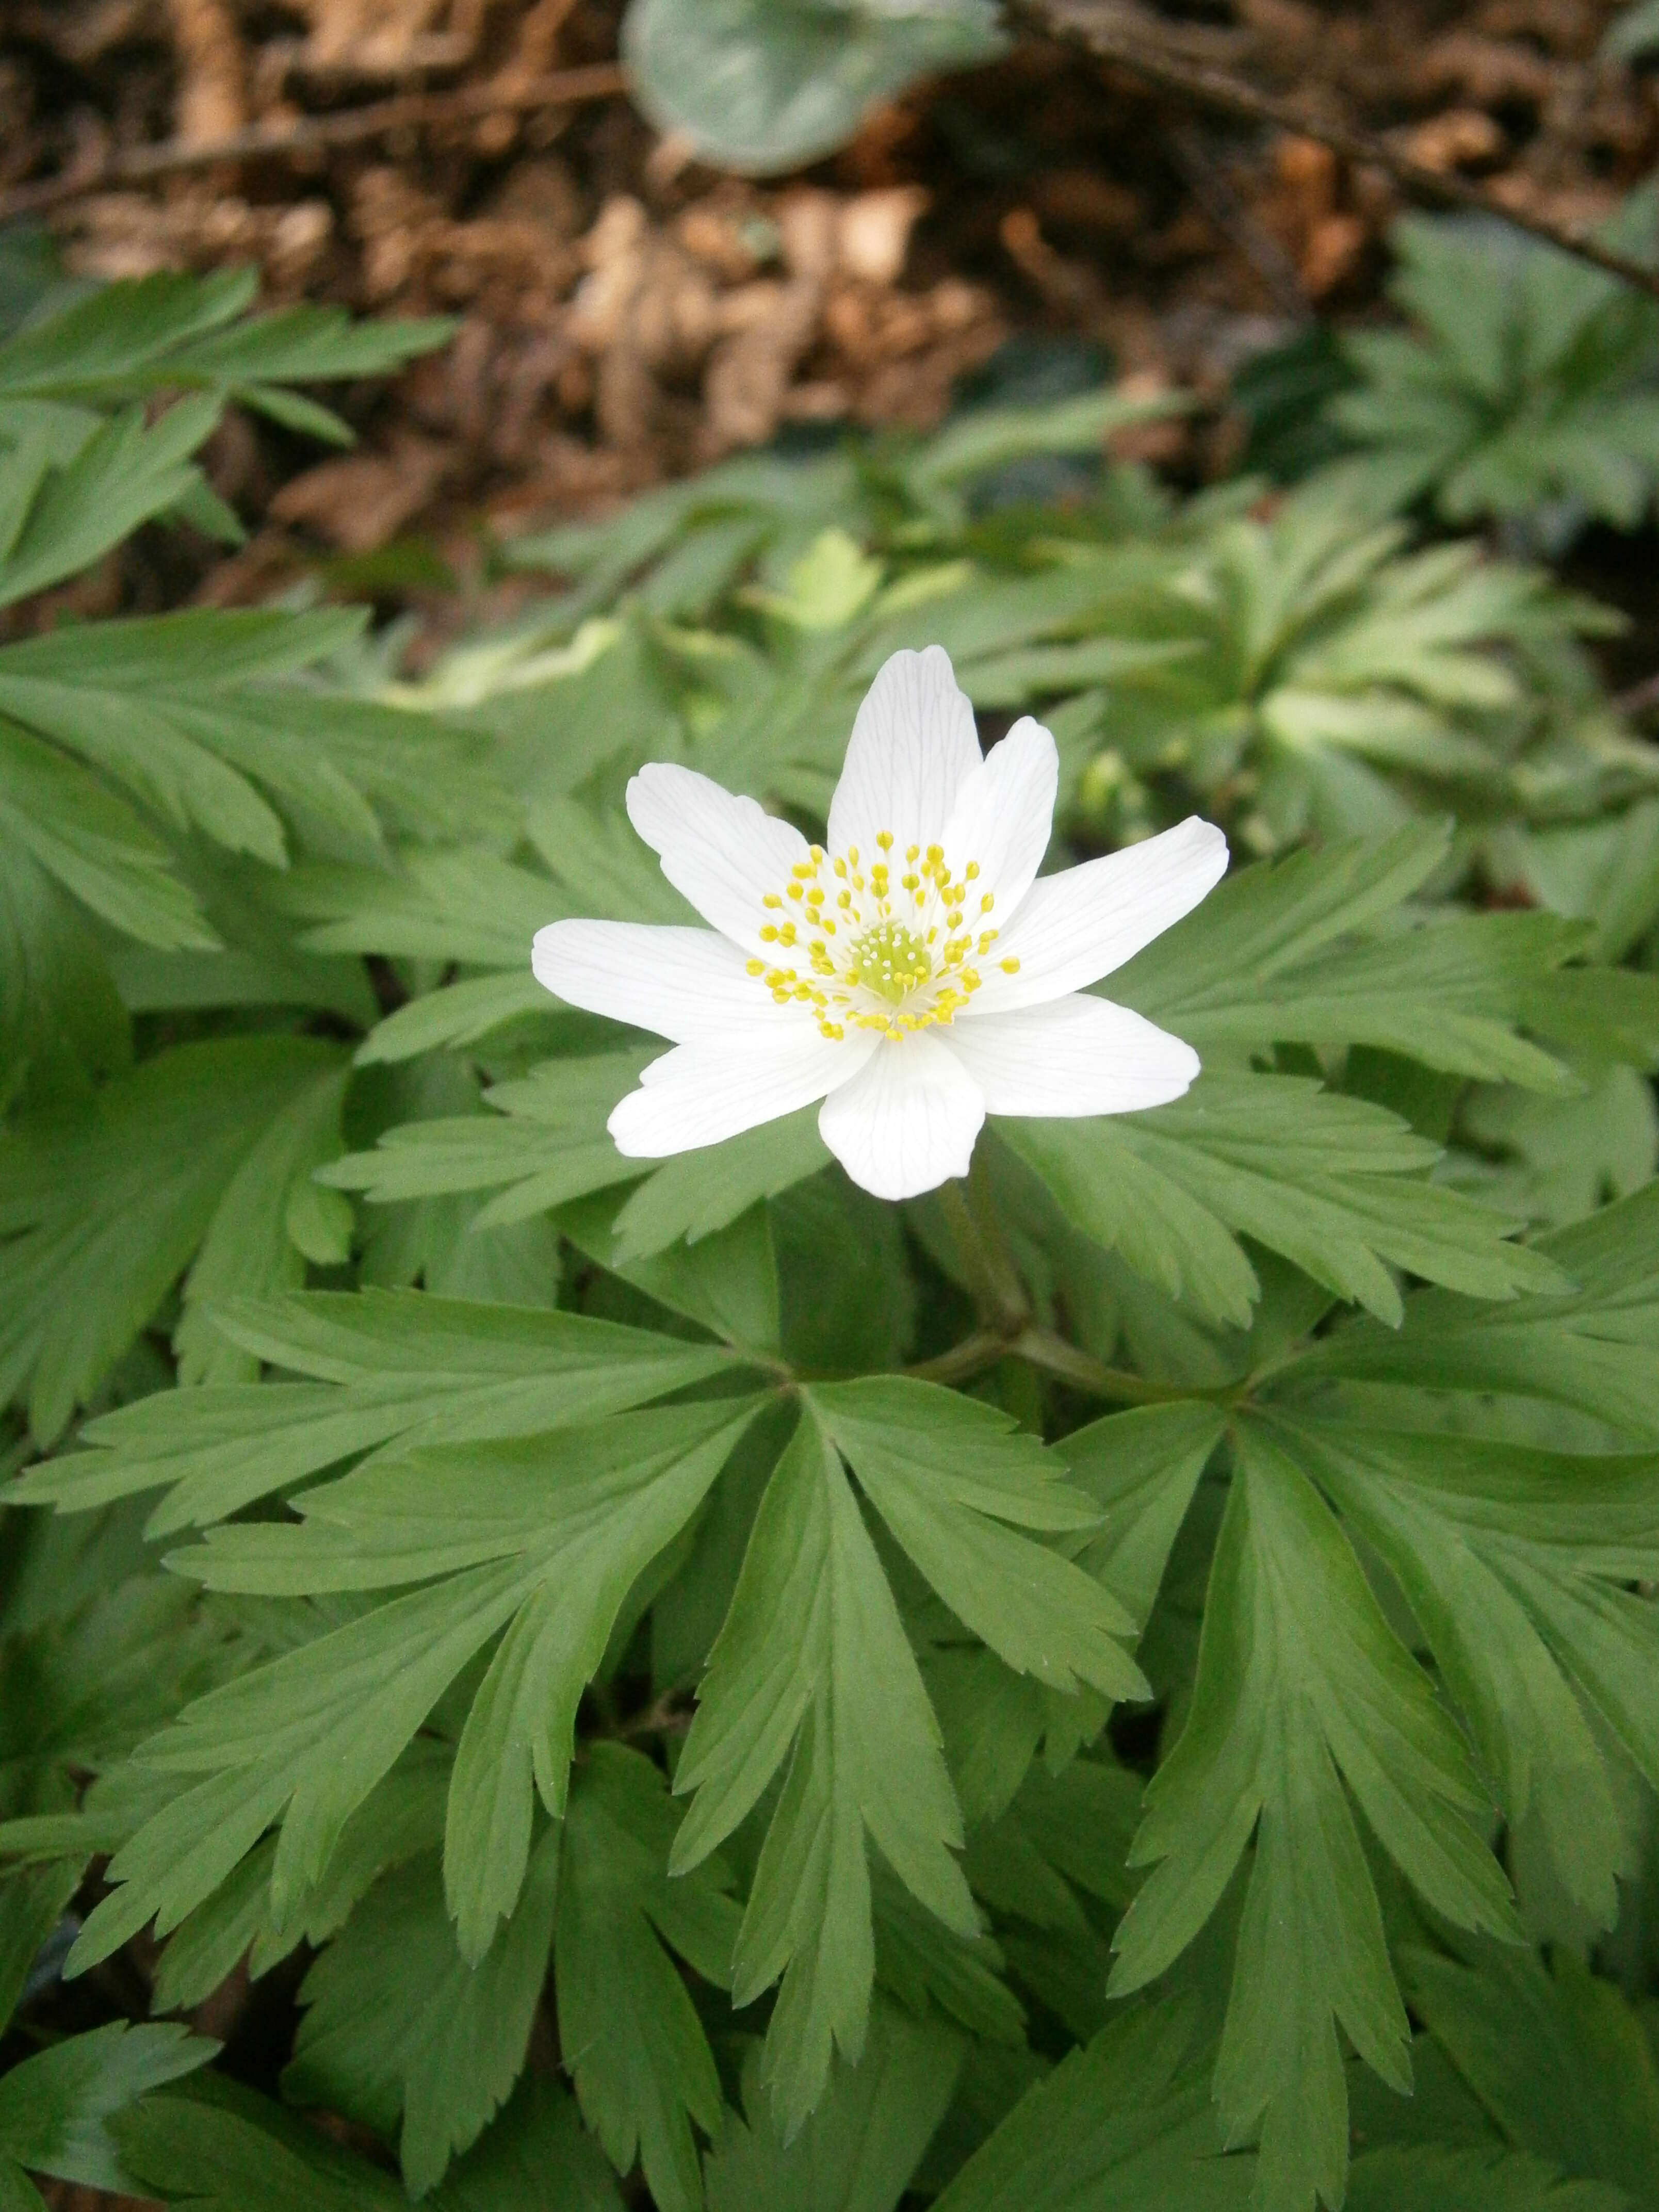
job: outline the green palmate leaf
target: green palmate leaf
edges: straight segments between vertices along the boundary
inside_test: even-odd
[[[202,386],[242,394],[286,381],[315,381],[381,374],[442,343],[453,326],[443,320],[352,325],[337,309],[301,307],[242,320],[258,290],[257,274],[250,270],[228,270],[202,276],[166,271],[97,288],[36,319],[0,345],[0,399],[71,400],[99,405],[155,391]]]
[[[193,611],[33,637],[0,650],[0,714],[95,769],[178,830],[195,829],[227,849],[283,866],[287,846],[279,807],[318,851],[368,860],[384,854],[381,818],[413,836],[438,837],[506,826],[502,799],[483,770],[477,741],[430,721],[356,700],[305,691],[286,679],[355,641],[362,618],[341,610],[318,615]]]
[[[1389,1963],[1380,1911],[1347,1794],[1357,1799],[1372,1831],[1431,1905],[1459,1925],[1498,1929],[1512,1924],[1506,1886],[1474,1823],[1484,1803],[1460,1738],[1371,1595],[1358,1562],[1306,1475],[1273,1431],[1251,1423],[1239,1431],[1239,1460],[1212,1573],[1192,1712],[1180,1741],[1153,1780],[1134,1858],[1156,1863],[1118,1932],[1115,1990],[1136,1989],[1170,1965],[1214,1909],[1254,1831],[1256,1836],[1215,2088],[1232,2138],[1261,2137],[1264,2202],[1288,2209],[1341,2203],[1347,2148],[1346,2103],[1337,2022],[1374,2070],[1402,2090],[1409,2085],[1407,2020]]]
[[[1060,1480],[1065,1462],[1037,1440],[1015,1433],[1013,1418],[928,1383],[897,1378],[872,1378],[856,1382],[813,1386],[809,1400],[817,1418],[903,1548],[954,1613],[1011,1666],[1064,1692],[1088,1682],[1110,1697],[1143,1696],[1146,1686],[1118,1641],[1133,1624],[1102,1587],[1066,1559],[1018,1531],[1059,1532],[1088,1527],[1098,1517],[1093,1504]]]
[[[201,2067],[219,2046],[176,2024],[132,2026],[118,2021],[58,2043],[21,2063],[0,2078],[0,2165],[6,2161],[92,2189],[124,2192],[131,2187],[106,2124],[110,2118],[154,2088]]]
[[[298,943],[318,952],[369,953],[459,962],[476,967],[525,973],[535,931],[567,913],[568,902],[549,877],[474,849],[409,854],[397,873],[374,868],[319,865],[295,868],[280,890],[282,908],[300,927]],[[404,718],[418,728],[422,718]]]
[[[1646,507],[1659,459],[1659,416],[1648,381],[1655,324],[1651,302],[1615,280],[1532,240],[1506,240],[1504,252],[1455,224],[1414,217],[1396,223],[1390,237],[1401,264],[1389,289],[1416,325],[1413,332],[1370,331],[1349,335],[1343,345],[1361,381],[1329,404],[1333,422],[1366,451],[1364,482],[1377,497],[1401,506],[1428,493],[1443,516],[1458,522],[1485,515],[1528,515],[1565,501],[1629,529]],[[1614,220],[1637,229],[1627,243],[1645,251],[1644,195],[1637,196]],[[1639,49],[1640,35],[1621,48],[1618,26],[1609,46],[1614,54]]]
[[[280,1919],[274,1911],[270,1880],[278,1838],[269,1835],[234,1868],[224,1883],[185,1917],[164,1950],[155,1975],[153,2003],[159,2011],[185,2010],[203,2002],[226,1980],[246,1954],[251,1976],[260,1977],[305,1942],[316,1948],[337,1934],[381,1874],[441,1844],[452,1759],[447,1746],[418,1738],[346,1822],[319,1884],[295,1901]],[[143,1804],[113,1842],[128,1840],[151,1808]],[[119,1771],[129,1778],[140,1771],[130,1766]]]
[[[951,2100],[964,2055],[962,2038],[935,2024],[917,2021],[878,1997],[872,2006],[864,2054],[856,2068],[837,2065],[824,2098],[797,2136],[785,2142],[764,2094],[760,2047],[750,2045],[744,2066],[744,2121],[728,2110],[706,2170],[709,2212],[893,2212]]]
[[[405,2183],[412,2194],[422,2194],[440,2179],[453,2154],[472,2142],[508,2094],[521,2069],[549,1960],[559,1882],[559,1831],[548,1827],[533,1853],[515,1911],[480,1959],[470,1965],[457,1948],[435,1857],[420,1859],[379,1883],[307,1974],[300,1998],[307,2008],[283,2087],[293,2101],[339,2110],[398,2141]]]
[[[89,1075],[106,1078],[126,1063],[131,1052],[128,1011],[117,994],[94,933],[70,900],[21,843],[8,842],[0,855],[0,1103],[9,1108],[20,1097],[73,1095]]]
[[[1550,1258],[1574,1287],[1560,1294],[1531,1297],[1499,1308],[1436,1291],[1418,1291],[1407,1301],[1403,1326],[1388,1333],[1364,1323],[1335,1333],[1304,1357],[1296,1370],[1300,1377],[1342,1376],[1428,1389],[1493,1392],[1565,1406],[1589,1415],[1636,1441],[1659,1441],[1659,1386],[1655,1355],[1659,1350],[1659,1186],[1650,1185],[1633,1196],[1540,1240],[1535,1249]]]
[[[1292,1042],[1316,1046],[1367,1044],[1399,1051],[1426,1065],[1465,1075],[1547,1090],[1571,1089],[1572,1079],[1560,1065],[1516,1032],[1527,1018],[1528,988],[1587,945],[1586,931],[1548,915],[1440,916],[1425,927],[1368,935],[1443,864],[1449,844],[1446,824],[1412,823],[1383,838],[1344,843],[1232,874],[1195,910],[1112,976],[1109,994],[1188,1039],[1197,1047]]]
[[[1573,2176],[1600,2180],[1629,2194],[1622,2201],[1640,2207],[1659,2201],[1659,2072],[1642,2021],[1611,1984],[1595,1978],[1569,1954],[1559,1954],[1548,1972],[1534,1954],[1487,1946],[1468,1964],[1417,1950],[1405,1960],[1413,2006],[1510,2142]]]
[[[168,1485],[174,1487],[151,1522],[159,1534],[213,1521],[353,1454],[392,1443],[506,1437],[599,1418],[717,1375],[735,1364],[725,1346],[695,1344],[574,1314],[369,1290],[360,1294],[300,1293],[271,1304],[216,1308],[216,1328],[241,1351],[315,1382],[206,1388],[181,1395],[159,1395],[87,1425],[83,1438],[92,1448],[34,1469],[11,1492],[17,1501],[77,1510]]]
[[[937,2201],[940,2212],[1235,2212],[1250,2203],[1255,2160],[1221,2154],[1203,2060],[1196,2053],[1194,2011],[1180,2004],[1135,2010],[1102,2030],[1085,2050],[1074,2051],[1048,2078],[1028,2092]]]
[[[835,1449],[809,1415],[777,1466],[757,1516],[735,1595],[700,1690],[700,1707],[676,1774],[676,1790],[698,1791],[672,1857],[676,1871],[695,1866],[751,1812],[787,1757],[789,1764],[763,1849],[736,1953],[733,1996],[742,2005],[784,1977],[767,2043],[767,2075],[787,2132],[811,2111],[828,2076],[833,2045],[852,2061],[862,2048],[873,1966],[866,1831],[901,1881],[945,1923],[972,1938],[978,1923],[953,1848],[962,1844],[961,1821],[940,1752],[937,1726],[882,1568]]]
[[[216,949],[218,942],[191,890],[173,872],[168,851],[134,811],[18,726],[0,717],[0,830],[4,832],[6,874],[10,878],[15,855],[21,854],[74,898],[126,935],[161,949]]]
[[[1651,1691],[1659,1659],[1659,1611],[1620,1584],[1653,1580],[1659,1567],[1659,1461],[1650,1455],[1584,1457],[1440,1434],[1389,1433],[1346,1422],[1280,1424],[1288,1447],[1386,1560],[1409,1600],[1451,1692],[1465,1712],[1510,1822],[1540,1832],[1562,1888],[1600,1926],[1612,1923],[1625,1849],[1622,1824],[1601,1752],[1580,1701],[1598,1714],[1650,1778],[1659,1777],[1659,1720]]]
[[[221,406],[215,398],[179,400],[148,427],[142,410],[135,408],[94,428],[72,456],[60,459],[46,441],[26,441],[6,455],[7,482],[0,499],[0,605],[9,605],[86,568],[143,523],[171,508],[203,480],[190,459],[220,419]]]
[[[140,1763],[196,1780],[140,1830],[111,1863],[110,1877],[125,1885],[87,1923],[76,1960],[98,1956],[155,1914],[163,1933],[215,1887],[269,1825],[283,1820],[270,1886],[279,1920],[322,1875],[347,1820],[392,1766],[441,1693],[497,1631],[507,1629],[462,1729],[448,1805],[445,1878],[466,1955],[478,1957],[518,1896],[531,1844],[533,1783],[552,1811],[562,1812],[578,1699],[602,1656],[618,1610],[635,1578],[691,1516],[746,1422],[752,1405],[724,1403],[627,1417],[587,1431],[368,1466],[328,1488],[307,1492],[305,1525],[226,1527],[175,1563],[216,1587],[275,1595],[425,1585],[356,1618],[187,1707],[175,1729],[144,1747]],[[214,1828],[209,1809],[234,1804],[235,1816]]]
[[[125,2165],[154,2197],[202,2207],[202,2212],[346,2212],[368,2205],[379,2212],[396,2212],[409,2201],[398,2182],[378,2166],[340,2147],[284,2108],[216,2071],[197,2075],[181,2093],[148,2098],[112,2123]],[[447,2189],[434,2201],[447,2202]]]
[[[27,1389],[31,1425],[37,1437],[50,1441],[103,1380],[205,1238],[218,1244],[211,1273],[222,1273],[227,1258],[269,1279],[290,1273],[289,1212],[258,1205],[257,1182],[272,1172],[287,1139],[270,1132],[295,1115],[303,1126],[312,1101],[341,1064],[338,1050],[313,1040],[273,1036],[191,1044],[165,1053],[71,1109],[24,1117],[0,1141],[0,1397]],[[256,1152],[268,1164],[244,1183],[240,1175]]]
[[[707,1862],[689,1879],[670,1881],[667,1859],[681,1820],[658,1770],[640,1755],[616,1745],[599,1745],[573,1790],[567,1819],[556,1938],[558,2022],[583,2112],[619,2171],[628,2172],[638,2158],[660,2212],[693,2212],[702,2195],[691,2121],[712,2136],[720,2133],[722,2111],[719,2076],[698,2015],[659,1937],[713,1984],[728,1987],[740,1911],[724,1894],[718,1862]]]
[[[498,1114],[458,1116],[404,1124],[382,1137],[376,1152],[349,1156],[329,1170],[325,1181],[339,1188],[360,1190],[374,1204],[462,1191],[499,1191],[480,1217],[481,1222],[506,1224],[642,1176],[647,1166],[620,1155],[605,1125],[614,1105],[636,1083],[641,1067],[653,1054],[643,1050],[547,1062],[523,1079],[496,1086],[484,1096]]]
[[[13,1871],[0,1886],[0,2027],[9,2021],[22,1995],[36,1956],[52,1935],[80,1882],[82,1869],[78,1862],[67,1864]]]
[[[966,1863],[975,1893],[998,1911],[1087,1942],[1091,1923],[1077,1897],[1079,1891],[1118,1912],[1127,1908],[1135,1887],[1126,1862],[1139,1815],[1143,1787],[1140,1777],[1091,1757],[1073,1759],[1056,1776],[1042,1762],[1031,1764],[1007,1810],[971,1834]]]
[[[360,2212],[365,2205],[392,2212],[409,2203],[404,2189],[377,2166],[347,2151],[285,2111],[221,2075],[192,2081],[189,2094],[148,2100],[114,2123],[126,2165],[158,2196],[201,2207],[204,2212]],[[600,2152],[580,2128],[573,2101],[550,2081],[527,2075],[502,2112],[425,2200],[443,2212],[540,2212],[551,2203],[562,2212],[619,2212],[621,2202]]]
[[[999,1133],[1048,1185],[1078,1227],[1209,1318],[1247,1326],[1257,1278],[1235,1238],[1243,1232],[1285,1257],[1339,1296],[1358,1301],[1389,1325],[1399,1321],[1402,1302],[1390,1267],[1404,1269],[1486,1298],[1512,1298],[1518,1290],[1559,1287],[1561,1273],[1537,1252],[1504,1241],[1521,1224],[1420,1178],[1437,1151],[1397,1118],[1363,1101],[1330,1094],[1299,1077],[1206,1074],[1182,1101],[1144,1114],[1092,1121],[998,1121]]]
[[[542,2212],[550,2203],[561,2212],[621,2212],[622,2200],[602,2152],[581,2127],[574,2100],[550,2081],[527,2073],[507,2109],[468,2154],[453,2166],[432,2201],[443,2212]]]
[[[1161,1583],[1168,1558],[1206,1465],[1223,1432],[1224,1420],[1218,1408],[1191,1401],[1110,1415],[1066,1437],[1063,1450],[1072,1482],[1096,1502],[1104,1522],[1077,1555],[1079,1563],[1121,1601],[1137,1627],[1144,1626]]]
[[[1352,2170],[1346,2204],[1349,2212],[1622,2212],[1629,2201],[1623,2193],[1594,2182],[1565,2179],[1557,2168],[1523,2154],[1472,2148],[1384,2148],[1357,2160]]]

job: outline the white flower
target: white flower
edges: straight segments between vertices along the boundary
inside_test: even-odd
[[[609,1130],[624,1156],[654,1158],[714,1144],[819,1100],[822,1139],[856,1182],[883,1199],[908,1198],[965,1173],[985,1115],[1084,1116],[1140,1110],[1181,1097],[1200,1071],[1194,1051],[1129,1010],[1083,992],[1196,906],[1224,872],[1228,851],[1220,830],[1195,817],[1131,848],[1039,880],[1057,788],[1057,751],[1051,734],[1026,717],[982,758],[971,708],[941,647],[890,658],[859,709],[823,846],[684,766],[649,764],[628,786],[629,817],[673,884],[712,927],[708,930],[580,920],[558,921],[537,933],[532,964],[539,982],[565,1001],[674,1040],[610,1116]]]

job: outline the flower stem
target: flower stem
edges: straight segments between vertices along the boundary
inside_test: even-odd
[[[1030,1316],[1030,1302],[981,1181],[975,1175],[966,1183],[956,1179],[942,1184],[939,1197],[959,1255],[973,1287],[982,1325],[1005,1341],[1025,1325]]]
[[[1086,1395],[1133,1406],[1160,1404],[1196,1395],[1189,1389],[1164,1386],[1123,1370],[1109,1368],[1048,1328],[1028,1327],[1000,1348]]]

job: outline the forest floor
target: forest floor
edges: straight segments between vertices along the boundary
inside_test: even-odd
[[[629,103],[617,68],[616,0],[15,0],[0,21],[0,216],[53,203],[0,233],[0,304],[48,226],[70,269],[103,276],[257,262],[269,298],[337,301],[363,314],[453,314],[459,327],[447,349],[347,403],[362,442],[341,457],[234,416],[210,450],[210,475],[251,528],[240,551],[155,546],[76,588],[87,613],[191,599],[246,604],[312,574],[331,589],[423,608],[444,628],[504,604],[488,549],[529,526],[601,513],[646,486],[779,437],[807,448],[852,426],[931,425],[975,380],[1014,399],[1056,395],[1109,371],[1141,392],[1184,386],[1201,402],[1191,418],[1133,433],[1133,448],[1184,483],[1203,482],[1235,463],[1247,428],[1231,395],[1239,368],[1308,328],[1376,315],[1400,191],[1381,169],[1346,164],[1311,138],[1242,127],[1055,46],[1036,44],[878,112],[841,155],[796,177],[754,184],[713,173],[653,132]],[[1598,59],[1608,0],[1179,0],[1158,11],[1160,33],[1188,54],[1376,137],[1423,167],[1480,181],[1498,203],[1572,223],[1610,209],[1659,155],[1659,80]],[[1647,540],[1589,535],[1574,558],[1583,581],[1634,605],[1657,567]],[[191,150],[252,127],[287,137],[282,149],[204,170]],[[160,175],[119,183],[139,150],[161,148]],[[1627,648],[1639,673],[1657,658],[1645,635]],[[550,76],[568,91],[560,105],[533,98]]]

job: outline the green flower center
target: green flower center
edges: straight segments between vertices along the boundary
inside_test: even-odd
[[[933,975],[933,963],[921,936],[902,923],[884,919],[873,925],[855,940],[853,949],[856,963],[848,981],[856,981],[896,1007]]]

